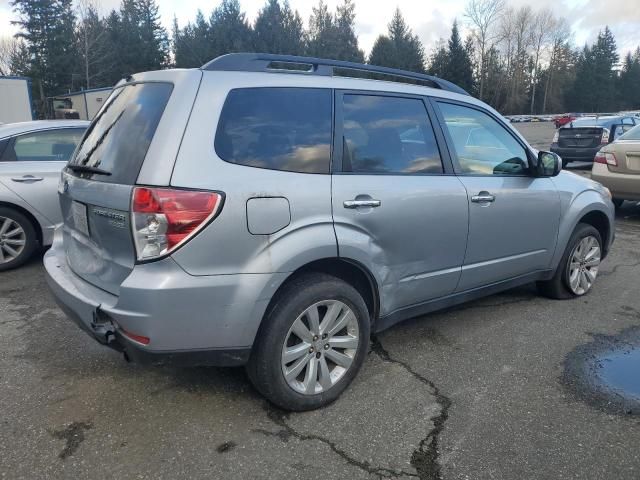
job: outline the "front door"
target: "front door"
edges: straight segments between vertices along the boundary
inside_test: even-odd
[[[551,178],[537,178],[530,174],[528,155],[524,143],[494,116],[488,112],[472,106],[438,100],[437,105],[454,162],[454,167],[467,192],[469,215],[469,237],[461,276],[457,291],[464,291],[527,274],[548,269],[556,246],[560,212],[560,198]]]
[[[60,173],[74,151],[85,129],[70,128],[32,132],[17,136],[8,140],[0,159],[0,182],[19,196],[53,224],[60,223],[62,219],[57,194],[57,188],[60,177]]]
[[[447,154],[441,155],[425,102],[421,98],[339,91],[336,95],[336,133],[332,182],[333,217],[340,256],[363,263],[375,275],[381,297],[381,317],[402,308],[452,293],[458,282],[466,245],[468,222],[466,190],[453,172]]]

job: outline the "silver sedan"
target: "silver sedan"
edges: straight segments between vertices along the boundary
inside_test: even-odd
[[[0,125],[0,271],[18,267],[28,260],[39,246],[47,246],[51,244],[55,225],[62,221],[57,195],[57,188],[60,172],[70,158],[90,122],[77,120],[52,120],[25,122]]]

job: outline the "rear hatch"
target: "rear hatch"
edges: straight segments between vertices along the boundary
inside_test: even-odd
[[[559,129],[558,145],[562,148],[594,148],[601,145],[604,131],[602,127],[577,127],[573,128],[569,127]]]
[[[131,199],[134,186],[139,184],[164,186],[168,185],[178,148],[201,77],[200,70],[151,72],[130,77],[128,82],[118,84],[97,115],[84,136],[74,156],[62,173],[59,195],[64,221],[63,230],[64,246],[69,267],[79,276],[88,282],[115,295],[119,294],[119,287],[136,264],[136,253],[131,226]]]

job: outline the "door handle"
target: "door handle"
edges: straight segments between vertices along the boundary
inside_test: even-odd
[[[475,203],[490,203],[495,201],[495,196],[489,193],[490,192],[483,191],[478,194],[471,197],[471,201]]]
[[[370,199],[365,200],[348,200],[343,203],[344,208],[353,209],[363,207],[378,207],[382,204],[380,200]]]
[[[22,177],[12,177],[11,180],[15,182],[25,183],[29,183],[41,181],[44,179],[41,177],[37,177],[29,175],[26,175]]]

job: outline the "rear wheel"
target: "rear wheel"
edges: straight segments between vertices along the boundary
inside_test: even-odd
[[[564,254],[552,279],[547,281],[537,283],[540,293],[551,298],[566,299],[584,295],[590,291],[598,274],[602,256],[602,240],[599,232],[593,226],[581,223],[577,226],[568,243]]]
[[[319,273],[312,273],[297,278],[284,288],[277,301],[266,317],[258,333],[253,351],[246,371],[254,386],[268,399],[281,408],[298,411],[309,410],[324,406],[337,399],[353,379],[361,367],[369,344],[370,320],[366,304],[356,289],[336,277]]]
[[[6,207],[0,207],[0,271],[7,270],[18,267],[25,263],[31,256],[37,246],[37,238],[35,230],[31,222],[24,215],[17,211]]]
[[[570,161],[563,159],[562,162],[562,168],[566,168],[570,162]]]
[[[624,201],[623,199],[613,198],[612,201],[614,205],[616,208],[620,208],[623,205]]]

